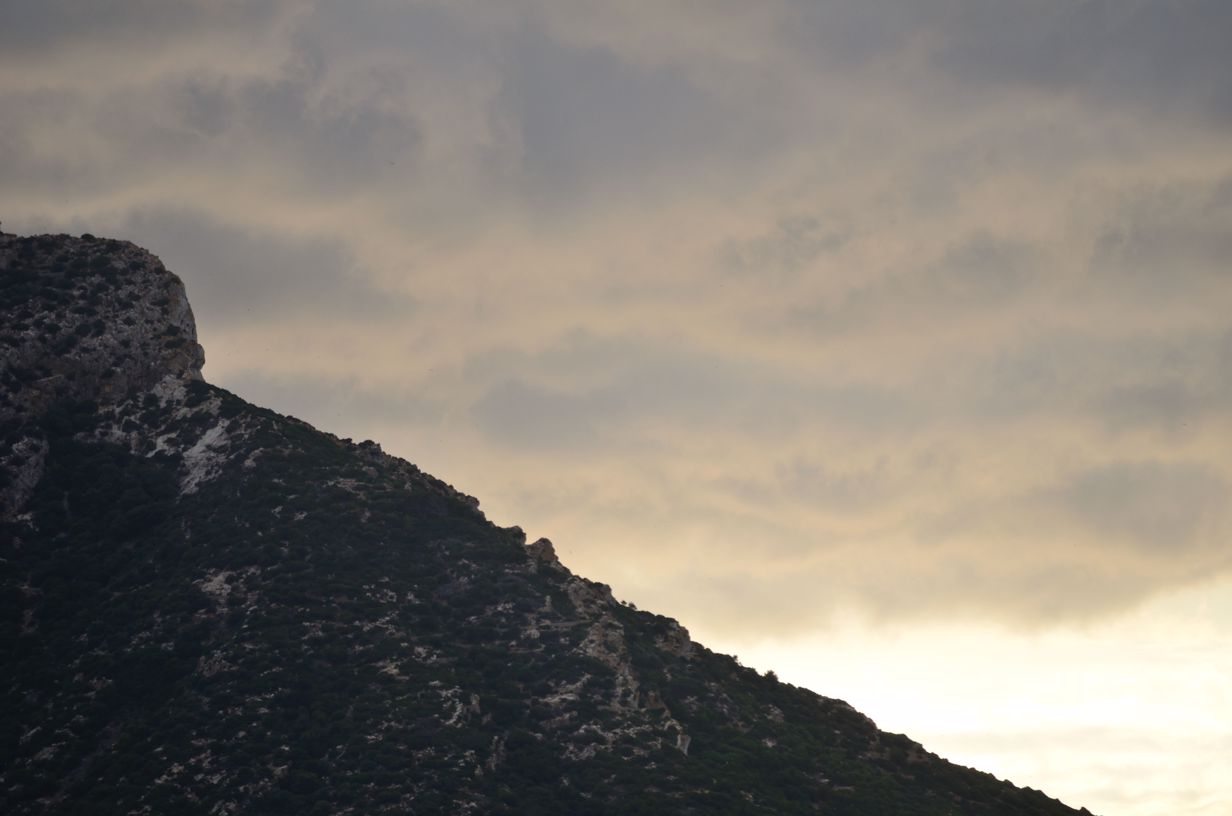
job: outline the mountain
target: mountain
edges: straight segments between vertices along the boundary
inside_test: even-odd
[[[252,404],[201,379],[202,354],[183,285],[153,255],[129,243],[91,237],[0,235],[0,810],[7,814],[490,814],[1078,814],[1036,791],[949,763],[902,735],[885,733],[846,703],[780,682],[696,644],[676,621],[618,602],[607,586],[571,574],[544,538],[529,544],[521,530],[490,524],[473,499],[368,441],[354,443]]]

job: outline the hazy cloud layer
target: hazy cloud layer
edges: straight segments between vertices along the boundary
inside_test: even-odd
[[[813,2],[612,4],[551,2],[179,3],[59,1],[8,8],[0,40],[0,214],[7,230],[109,233],[148,245],[188,282],[214,382],[345,435],[371,438],[480,496],[496,519],[554,537],[572,567],[612,582],[621,595],[711,627],[743,632],[804,630],[852,607],[877,617],[978,615],[1029,624],[1103,616],[1171,588],[1232,572],[1232,69],[1226,46],[1232,13],[1223,2]]]

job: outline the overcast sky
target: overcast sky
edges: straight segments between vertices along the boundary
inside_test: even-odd
[[[1232,230],[1232,5],[1224,0],[931,0],[564,2],[208,2],[0,0],[0,216],[7,232],[90,231],[146,245],[187,282],[213,383],[344,436],[369,437],[479,498],[492,519],[553,538],[568,565],[640,605],[678,617],[701,639],[826,694],[848,697],[880,722],[948,753],[1106,814],[1227,813],[1232,793],[1213,762],[1232,747]],[[1129,704],[1103,709],[1113,685]]]

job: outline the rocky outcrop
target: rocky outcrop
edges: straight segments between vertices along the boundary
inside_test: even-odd
[[[128,242],[65,235],[20,237],[0,233],[0,415],[0,431],[12,453],[0,460],[0,517],[11,517],[19,511],[41,474],[39,451],[44,444],[37,426],[49,410],[68,403],[114,404],[165,379],[200,380],[204,357],[183,283],[149,252]]]
[[[655,638],[656,646],[669,654],[682,658],[689,659],[694,655],[694,643],[691,639],[687,629],[674,620],[670,620],[667,631]]]
[[[528,553],[534,562],[544,565],[550,568],[563,569],[551,541],[546,538],[540,538],[527,546]]]
[[[0,234],[0,277],[4,282],[0,303],[1,377],[6,388],[0,406],[0,421],[20,413],[37,414],[64,398],[112,403],[132,392],[147,389],[166,376],[200,380],[204,357],[183,283],[151,253],[128,242],[62,235],[24,238]]]

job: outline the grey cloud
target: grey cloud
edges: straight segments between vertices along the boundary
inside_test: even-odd
[[[502,87],[494,105],[495,131],[515,133],[519,150],[518,169],[530,197],[549,205],[608,192],[632,181],[652,186],[661,173],[675,178],[686,168],[717,151],[738,152],[740,135],[746,137],[751,125],[676,66],[644,66],[598,46],[580,47],[554,39],[540,26],[528,21],[505,46]]]
[[[942,258],[930,268],[916,284],[915,289],[911,294],[957,304],[980,306],[1005,302],[1023,291],[1036,273],[1039,260],[1036,249],[1016,239],[998,238],[982,232],[958,244],[950,247]]]
[[[1198,580],[1199,576],[1170,574],[1166,580],[1126,569],[1113,562],[1093,559],[1079,564],[1021,560],[1011,556],[935,550],[922,557],[920,552],[855,547],[841,535],[811,536],[797,529],[795,541],[802,552],[778,551],[753,537],[741,542],[741,560],[746,565],[737,573],[724,566],[730,554],[727,547],[714,546],[705,563],[698,562],[673,577],[660,594],[646,601],[687,618],[703,618],[732,638],[749,637],[768,630],[789,635],[825,627],[837,610],[857,608],[875,622],[973,617],[1034,626],[1093,619],[1129,609],[1166,587]]]
[[[934,56],[934,63],[966,83],[996,86],[1039,86],[1054,92],[1078,92],[1091,101],[1169,112],[1198,114],[1226,124],[1232,112],[1232,65],[1227,58],[1227,37],[1232,28],[1232,8],[1220,0],[1196,0],[1181,4],[1160,0],[1132,3],[1102,0],[1079,3],[1051,0],[1042,3],[980,2],[947,3],[950,12],[941,19],[942,44]]]
[[[297,166],[305,172],[304,185],[333,191],[361,187],[396,176],[408,178],[407,171],[417,160],[422,138],[419,124],[412,113],[393,113],[359,101],[328,97],[324,103],[311,103],[312,84],[310,76],[292,76],[273,83],[256,84],[242,90],[239,103],[247,136],[257,143],[275,147],[276,155],[292,154]]]
[[[1027,4],[995,0],[920,0],[907,4],[886,0],[846,3],[788,3],[783,18],[783,40],[794,49],[834,69],[857,69],[872,64],[896,64],[896,79],[924,93],[937,92],[930,75],[936,70],[964,88],[965,105],[979,104],[1016,89],[1042,89],[1052,93],[1078,94],[1088,103],[1195,116],[1226,125],[1232,110],[1232,67],[1226,55],[1227,32],[1232,31],[1232,11],[1220,0],[1197,0],[1181,4],[1160,0],[1126,3],[1115,0],[1044,0]]]
[[[173,96],[174,103],[173,110],[178,108],[184,128],[191,133],[205,139],[218,138],[234,125],[237,114],[237,101],[227,92],[225,80],[210,81],[201,79],[192,79],[184,82]]]
[[[331,318],[377,320],[411,316],[417,306],[408,296],[377,289],[352,260],[345,245],[329,237],[309,238],[278,235],[219,222],[207,215],[191,211],[163,209],[133,213],[116,230],[116,237],[130,239],[156,253],[185,280],[199,324],[219,328],[242,323],[260,323],[286,315],[305,314]]]
[[[967,418],[988,421],[1001,421],[1060,414],[1072,415],[1076,403],[1081,401],[1085,392],[1096,383],[1102,342],[1089,334],[1066,331],[1057,331],[1043,337],[1001,346],[972,366],[964,413]]]
[[[978,424],[1034,418],[1040,420],[1089,421],[1109,431],[1142,430],[1179,431],[1187,421],[1204,422],[1225,414],[1232,405],[1232,333],[1198,329],[1165,334],[1141,329],[1112,329],[1093,323],[1081,328],[1053,326],[1046,331],[1024,334],[997,346],[969,361],[961,404],[950,406],[950,414]]]
[[[605,417],[621,413],[628,398],[616,389],[580,394],[533,386],[513,379],[499,384],[487,392],[472,409],[476,422],[488,434],[507,443],[532,449],[553,450],[564,448],[580,453],[592,452],[598,440]]]
[[[0,54],[42,54],[49,50],[86,42],[95,46],[106,43],[119,47],[141,45],[147,48],[160,48],[172,37],[200,36],[203,31],[267,26],[279,19],[284,9],[281,3],[246,0],[217,3],[210,0],[183,0],[173,3],[151,2],[147,0],[41,0],[35,3],[20,2],[7,4],[3,10],[5,25],[0,27]]]
[[[1097,283],[1109,287],[1121,287],[1156,300],[1172,300],[1195,293],[1195,287],[1232,285],[1232,177],[1212,182],[1164,185],[1132,191],[1125,195],[1098,239],[1092,266]],[[1108,294],[1120,294],[1110,289]]]
[[[799,1],[784,4],[778,33],[786,44],[830,69],[850,69],[862,67],[905,49],[914,35],[943,18],[943,7],[955,5],[949,0],[918,0],[909,4],[898,3],[893,0],[863,0],[859,2],[818,3]]]
[[[1162,592],[1225,574],[1232,566],[1226,543],[1232,531],[1232,494],[1225,474],[1205,460],[1116,460],[1061,471],[1052,484],[983,496],[965,495],[946,511],[910,519],[907,527],[918,536],[921,550],[898,550],[896,557],[910,559],[911,569],[887,571],[861,593],[884,616],[980,613],[1036,624],[1095,618],[1125,610]]]
[[[275,169],[281,181],[293,190],[338,194],[351,190],[379,188],[397,179],[411,180],[422,150],[422,125],[413,110],[393,110],[376,98],[362,95],[349,97],[329,88],[320,56],[302,51],[275,76],[240,78],[221,76],[190,77],[160,87],[153,92],[164,100],[160,111],[176,113],[176,118],[137,132],[144,158],[161,157],[180,162],[201,161],[221,168],[237,159],[243,166],[258,160],[264,169]],[[133,122],[111,122],[109,131],[117,142]],[[384,93],[396,93],[398,78],[386,76],[382,81],[396,85]],[[148,114],[146,106],[136,105],[135,112],[138,117]],[[132,92],[147,96],[148,88]]]
[[[233,178],[239,190],[251,190],[253,174],[269,178],[293,193],[338,194],[360,189],[394,188],[413,179],[423,145],[423,125],[414,109],[403,104],[405,76],[391,71],[363,82],[334,86],[330,71],[340,54],[330,54],[284,35],[285,56],[279,67],[230,66],[223,58],[157,76],[127,75],[118,67],[114,79],[95,88],[86,78],[58,77],[65,85],[53,93],[34,92],[39,64],[22,68],[28,79],[2,95],[7,115],[0,134],[0,177],[28,192],[82,194],[196,174]],[[146,46],[124,42],[123,32],[146,32],[157,41],[149,47],[167,48],[162,27],[176,28],[179,36],[208,40],[215,28],[240,35],[265,22],[265,12],[252,11],[253,20],[240,4],[182,4],[114,3],[104,10],[109,24],[96,31],[83,31],[93,48],[108,42],[120,53]],[[49,134],[67,128],[78,130],[79,151],[48,151],[43,143]],[[59,33],[62,40],[72,40],[72,28]],[[47,13],[68,14],[67,7]]]
[[[31,120],[48,121],[70,119],[79,100],[73,94],[65,93],[50,94],[27,92],[23,93],[0,94],[0,100],[4,105],[7,115],[0,120],[0,182],[10,189],[20,189],[26,192],[42,190],[60,191],[76,172],[82,172],[85,163],[80,157],[51,155],[39,151],[36,138],[29,132],[28,124]],[[9,218],[19,215],[14,212]]]
[[[294,38],[299,50],[315,54],[353,56],[356,52],[429,68],[455,80],[487,69],[486,65],[497,58],[498,39],[481,15],[469,15],[466,4],[412,2],[408,3],[367,3],[359,14],[354,6],[334,3],[317,3],[309,12],[299,16]],[[497,14],[494,19],[503,20],[504,14]]]
[[[387,387],[366,387],[354,378],[330,379],[318,377],[292,376],[249,369],[230,371],[224,386],[254,404],[294,416],[309,422],[319,428],[340,435],[349,435],[357,438],[371,436],[370,428],[395,426],[420,427],[438,422],[443,412],[441,406],[408,389],[394,389]]]
[[[792,280],[819,257],[840,250],[851,239],[851,229],[844,225],[824,222],[816,217],[804,215],[781,216],[770,230],[755,238],[739,241],[732,239],[724,242],[717,256],[721,268],[733,275],[746,276],[769,283],[779,280]]]
[[[1199,418],[1201,398],[1184,383],[1173,379],[1164,379],[1159,381],[1118,387],[1110,389],[1098,397],[1094,408],[1107,422],[1109,429],[1115,432],[1140,429],[1154,430],[1169,433],[1177,433]]]
[[[1093,559],[1082,563],[1050,563],[1043,559],[1030,560],[1027,564],[1015,564],[1012,556],[985,553],[983,557],[972,554],[940,556],[925,565],[913,561],[911,571],[887,567],[880,573],[865,572],[853,590],[854,597],[867,597],[871,611],[885,621],[902,617],[933,618],[992,615],[1011,622],[1046,626],[1068,621],[1097,618],[1128,609],[1160,589],[1158,583],[1147,576],[1126,572],[1111,564]]]
[[[823,458],[796,455],[775,464],[773,489],[801,505],[855,518],[886,517],[896,502],[917,492],[924,486],[944,482],[954,477],[960,466],[959,455],[943,446],[930,443],[915,449],[904,444],[851,461],[827,461]]]
[[[997,237],[980,232],[952,245],[939,257],[931,261],[921,259],[919,268],[897,270],[880,279],[831,295],[824,302],[789,306],[778,324],[825,337],[872,329],[888,321],[949,321],[966,313],[977,314],[985,310],[1010,306],[1039,276],[1038,268],[1041,262],[1036,249],[1020,241]]]
[[[886,460],[883,455],[875,462],[863,468],[842,471],[800,458],[778,466],[776,475],[789,494],[796,499],[816,506],[835,507],[851,512],[880,504],[895,491]]]
[[[919,622],[950,618],[996,618],[1009,623],[1048,626],[1070,621],[1093,619],[1130,608],[1156,591],[1150,579],[1105,574],[1098,566],[1088,570],[1072,567],[1025,572],[997,569],[977,559],[954,559],[922,564],[912,558],[909,570],[901,553],[868,552],[862,565],[841,564],[830,568],[799,568],[793,575],[760,582],[745,589],[747,604],[724,606],[730,596],[725,588],[701,584],[696,603],[698,612],[719,604],[724,610],[716,615],[735,636],[753,636],[769,628],[792,634],[825,627],[836,610],[858,608],[877,624],[906,619]],[[810,598],[807,609],[791,599]]]
[[[492,379],[509,373],[534,371],[576,382],[584,382],[588,376],[601,372],[603,376],[610,376],[614,373],[621,374],[640,365],[649,356],[645,341],[637,338],[602,336],[582,328],[573,328],[546,347],[533,351],[510,347],[491,349],[474,354],[465,362],[464,373],[467,377]]]
[[[898,473],[885,454],[879,454],[873,462],[836,465],[801,456],[795,456],[776,464],[771,472],[760,477],[749,474],[734,474],[721,477],[715,481],[714,487],[723,494],[757,506],[777,507],[784,503],[851,517],[859,517],[884,510],[893,500],[902,495],[907,485],[903,474]],[[916,469],[912,475],[923,478],[926,474],[926,469]]]
[[[486,434],[510,444],[593,453],[596,446],[627,445],[641,434],[667,428],[686,434],[702,429],[736,430],[750,438],[775,437],[800,432],[811,423],[825,423],[854,433],[873,433],[891,428],[902,430],[916,426],[923,419],[924,409],[900,393],[873,384],[811,382],[797,373],[738,362],[705,351],[690,351],[648,339],[599,339],[584,333],[574,333],[555,346],[537,354],[505,354],[478,358],[468,368],[471,374],[509,372],[473,405],[474,417]]]
[[[1227,508],[1232,506],[1232,496],[1224,479],[1210,466],[1200,463],[1169,463],[1148,461],[1113,463],[1079,472],[1057,490],[1044,493],[1041,497],[1047,504],[1054,504],[1096,540],[1109,546],[1128,545],[1136,550],[1164,557],[1181,556],[1191,550],[1212,548],[1225,544],[1222,535],[1227,533]]]
[[[1152,576],[1137,575],[1141,590],[1194,577],[1198,571],[1215,565],[1226,569],[1232,558],[1221,552],[1229,527],[1232,498],[1226,478],[1208,462],[1136,460],[1111,462],[1068,471],[1055,483],[1020,492],[966,499],[960,505],[913,523],[922,543],[930,547],[957,547],[955,554],[977,541],[995,550],[1024,548],[1021,571],[1081,575],[1085,568],[1106,592],[1133,587],[1135,572],[1143,562],[1151,564]]]
[[[834,591],[833,581],[806,570],[780,580],[751,580],[747,573],[733,573],[709,569],[702,562],[684,573],[673,577],[671,592],[647,600],[648,608],[663,609],[684,620],[698,619],[698,613],[707,609],[708,625],[732,639],[760,636],[769,631],[788,636],[824,627],[830,615],[842,607],[849,597]],[[799,597],[809,597],[809,603],[805,605],[799,602]]]
[[[294,40],[297,51],[328,63],[361,53],[393,72],[406,72],[461,107],[452,112],[472,125],[466,134],[451,132],[458,122],[426,119],[417,124],[424,138],[465,151],[466,173],[477,175],[486,195],[514,200],[520,208],[542,208],[558,217],[563,209],[635,186],[645,192],[717,153],[738,157],[743,149],[767,154],[766,129],[695,80],[684,64],[653,64],[597,43],[572,41],[551,18],[570,15],[537,8],[535,3],[509,3],[498,11],[461,5],[414,3],[370,8],[363,15],[339,6],[322,5],[300,19]]]
[[[810,572],[814,591],[835,589],[843,605],[859,607],[881,621],[973,618],[1033,629],[1100,620],[1122,614],[1154,598],[1225,575],[1232,566],[1232,559],[1219,551],[1208,551],[1200,556],[1174,552],[1144,561],[1133,554],[1091,551],[1059,557],[1027,540],[999,538],[984,530],[979,545],[965,551],[950,546],[927,550],[927,559],[910,550],[868,552],[866,564],[843,564],[848,573],[837,579],[824,573]],[[1046,534],[1033,529],[1038,544]],[[787,583],[778,591],[790,591]]]
[[[640,364],[591,387],[548,386],[521,379],[507,379],[489,390],[472,408],[478,426],[493,438],[517,446],[569,451],[572,455],[594,454],[597,448],[627,447],[650,426],[714,426],[755,399],[762,389],[742,387],[741,383],[677,360],[660,360],[648,355]],[[649,444],[644,435],[640,444]]]

